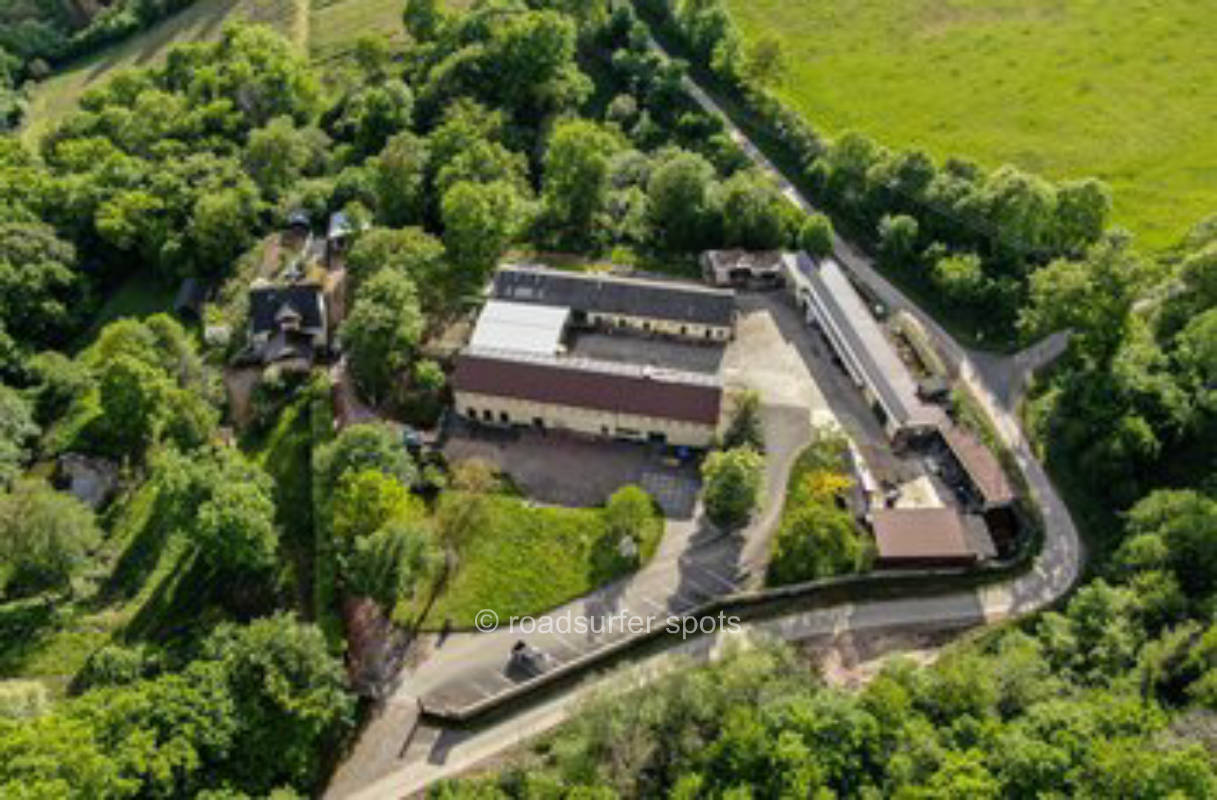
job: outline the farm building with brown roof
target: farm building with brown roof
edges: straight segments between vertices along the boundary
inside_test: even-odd
[[[721,347],[733,334],[734,294],[678,282],[564,274],[549,270],[506,267],[497,272],[492,298],[482,311],[469,344],[458,357],[452,383],[457,413],[480,424],[566,430],[597,437],[623,438],[684,447],[706,447],[713,441],[719,425],[723,388],[719,375],[650,365],[585,357],[569,354],[565,345],[567,327],[608,328],[615,332],[692,339],[705,343],[683,347]],[[619,324],[618,318],[645,321],[638,324]]]
[[[995,555],[982,520],[977,517],[962,515],[952,508],[934,508],[886,508],[873,511],[870,520],[876,543],[876,566],[880,568],[972,566],[981,559]]]

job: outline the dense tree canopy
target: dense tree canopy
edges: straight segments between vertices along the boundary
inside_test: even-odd
[[[208,452],[195,453],[188,457],[172,451],[161,454],[154,464],[154,476],[163,500],[170,507],[169,523],[185,531],[206,561],[218,568],[239,572],[265,570],[273,563],[278,535],[274,522],[275,509],[271,494],[271,480],[264,471],[231,448],[219,448]]]
[[[343,346],[349,360],[351,370],[362,393],[374,402],[385,400],[393,390],[395,380],[399,380],[402,370],[411,362],[422,331],[423,321],[413,280],[401,272],[383,268],[360,286],[356,292],[354,305],[340,331]]]

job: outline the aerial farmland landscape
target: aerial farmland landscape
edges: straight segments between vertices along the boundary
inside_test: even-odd
[[[899,798],[1217,798],[1217,51],[1210,0],[855,0],[0,0],[0,798]]]
[[[866,0],[849,3],[825,3],[812,0],[732,0],[726,5],[745,42],[771,38],[781,43],[790,64],[789,77],[774,92],[830,135],[857,130],[893,147],[922,146],[937,157],[962,156],[993,167],[1007,162],[1054,179],[1096,176],[1111,185],[1114,195],[1114,221],[1131,229],[1151,250],[1174,246],[1193,221],[1211,212],[1217,190],[1217,141],[1211,134],[1217,102],[1217,54],[1207,45],[1210,4],[1185,0],[1128,3],[984,0],[942,3],[929,0]]]

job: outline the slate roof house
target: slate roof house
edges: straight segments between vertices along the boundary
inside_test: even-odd
[[[298,283],[286,285],[254,285],[249,292],[249,348],[251,360],[264,364],[280,362],[293,362],[308,366],[328,346],[328,329],[324,295],[321,285],[310,283]]]

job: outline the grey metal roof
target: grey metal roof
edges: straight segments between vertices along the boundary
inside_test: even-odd
[[[851,283],[836,262],[830,259],[823,260],[817,265],[804,255],[799,258],[799,268],[808,278],[817,303],[829,316],[834,327],[851,351],[867,382],[899,426],[932,425],[937,417],[917,396],[915,384],[908,370]]]
[[[562,337],[570,314],[570,308],[558,306],[546,306],[491,299],[483,307],[470,340],[470,347],[487,347],[516,350],[535,353],[554,354],[560,350]]]
[[[734,312],[734,294],[728,290],[713,289],[696,284],[587,273],[574,273],[537,267],[503,266],[495,273],[494,296],[500,299],[548,305],[566,306],[576,311],[630,315],[707,325],[728,326],[732,324]]]

